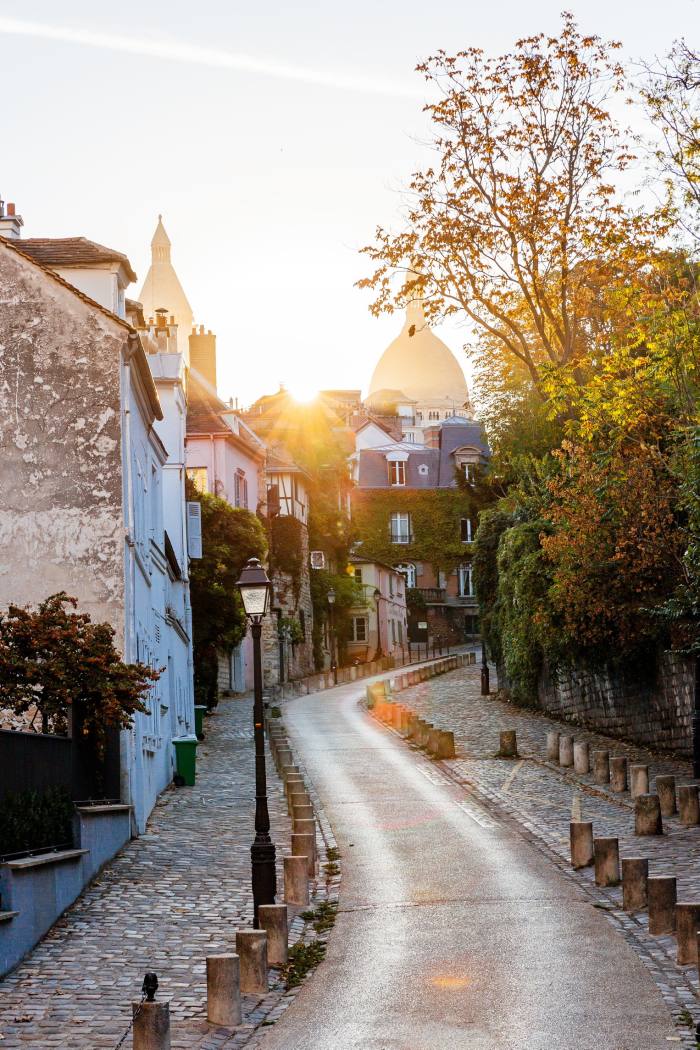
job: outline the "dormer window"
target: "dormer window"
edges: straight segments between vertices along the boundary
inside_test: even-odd
[[[389,483],[393,486],[405,486],[406,480],[405,462],[401,461],[388,461]]]

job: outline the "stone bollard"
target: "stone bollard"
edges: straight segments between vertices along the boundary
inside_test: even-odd
[[[280,770],[286,765],[293,765],[293,754],[291,748],[278,748],[277,754],[278,756],[278,761]]]
[[[232,1028],[242,1023],[240,976],[240,960],[236,954],[206,956],[207,993],[207,1019],[212,1024]]]
[[[560,738],[558,762],[560,766],[567,768],[573,766],[573,737],[569,735],[562,735]]]
[[[578,821],[571,821],[570,826],[570,841],[571,863],[574,870],[591,866],[594,861],[592,822]]]
[[[452,731],[442,730],[439,734],[439,744],[438,757],[442,759],[450,759],[455,757],[455,751],[454,734]]]
[[[284,857],[283,863],[284,867],[284,899],[287,904],[305,906],[309,905],[308,866],[308,857],[298,856]]]
[[[700,806],[698,790],[698,786],[694,785],[681,785],[678,790],[679,819],[682,824],[687,826],[699,824],[700,820]]]
[[[295,807],[303,805],[306,806],[311,805],[311,799],[307,791],[296,791],[291,794],[288,799],[288,811],[290,816],[292,816]]]
[[[619,851],[618,839],[614,837],[602,837],[593,839],[594,850],[595,884],[601,886],[614,886],[619,884],[620,878]]]
[[[643,910],[647,907],[648,894],[647,889],[649,862],[647,858],[623,858],[621,862],[623,894],[623,910],[630,913]]]
[[[292,856],[302,856],[307,858],[307,874],[311,879],[315,876],[316,862],[315,836],[308,833],[292,833],[291,838],[291,848]]]
[[[297,771],[289,774],[284,779],[284,791],[287,796],[292,793],[293,790],[297,790],[300,788],[305,788],[305,783],[303,775]]]
[[[243,994],[259,994],[266,995],[268,990],[267,935],[264,930],[238,930],[236,934],[236,953],[239,957],[240,963],[240,989]]]
[[[635,834],[639,836],[660,835],[664,833],[658,795],[653,794],[643,794],[637,796],[635,800]]]
[[[433,727],[428,732],[426,745],[428,750],[433,756],[437,755],[439,748],[439,742],[440,730]]]
[[[609,759],[609,751],[597,750],[592,752],[591,758],[593,770],[593,776],[595,784],[603,785],[609,783],[610,778]]]
[[[649,784],[648,765],[634,764],[630,766],[630,792],[633,799],[641,795],[649,794]]]
[[[614,792],[621,793],[627,791],[627,758],[624,756],[614,756],[610,758],[610,780],[611,788]]]
[[[546,756],[548,761],[557,762],[559,761],[559,752],[560,734],[555,731],[548,731],[546,739]]]
[[[589,773],[590,768],[589,749],[589,745],[587,741],[574,741],[574,771],[580,775],[585,775]]]
[[[314,820],[314,810],[313,805],[299,805],[295,804],[293,813],[292,815],[293,825],[300,820]],[[293,828],[294,831],[299,829]]]
[[[666,817],[673,816],[677,811],[675,789],[675,776],[671,775],[658,775],[655,779],[655,788],[659,798],[662,817]]]
[[[698,965],[697,946],[697,933],[700,922],[700,903],[683,901],[676,904],[677,964],[682,965]]]
[[[430,735],[430,733],[435,727],[430,723],[423,720],[421,727],[421,731],[419,739],[419,747],[427,748]]]
[[[502,758],[514,758],[518,757],[517,747],[516,730],[506,730],[499,733],[499,750],[498,755]]]
[[[146,1001],[132,1004],[133,1024],[133,1050],[171,1050],[170,1025],[169,1002]]]
[[[287,966],[288,960],[288,921],[287,908],[285,904],[259,905],[258,913],[260,927],[267,933],[267,948],[268,964],[275,967]]]
[[[648,880],[648,899],[649,933],[653,935],[659,935],[673,932],[675,927],[676,883],[676,878],[671,876],[651,876]]]

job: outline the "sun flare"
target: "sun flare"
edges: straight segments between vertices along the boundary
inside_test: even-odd
[[[289,392],[295,401],[302,403],[308,403],[316,399],[319,393],[318,387],[314,384],[312,380],[307,379],[303,376],[299,376],[289,381],[288,388]]]

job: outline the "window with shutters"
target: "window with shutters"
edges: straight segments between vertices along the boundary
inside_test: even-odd
[[[352,640],[355,642],[367,642],[367,621],[366,617],[360,616],[354,616],[352,619]]]
[[[239,468],[234,475],[234,507],[248,509],[248,486],[245,472]]]
[[[417,576],[415,563],[400,563],[395,566],[396,570],[404,576],[407,588],[414,588],[417,586],[416,581]]]
[[[392,486],[405,486],[406,482],[406,464],[402,461],[388,461],[389,481]]]
[[[411,533],[411,517],[410,513],[402,512],[395,512],[390,515],[390,534],[391,542],[397,544],[409,544],[412,538]]]
[[[188,556],[192,559],[198,559],[202,558],[202,539],[201,516],[201,506],[199,502],[193,501],[187,503],[187,540]]]
[[[473,572],[472,565],[470,563],[460,565],[458,570],[459,582],[459,597],[474,597],[475,593],[473,579]]]

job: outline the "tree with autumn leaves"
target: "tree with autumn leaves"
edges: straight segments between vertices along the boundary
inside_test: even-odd
[[[700,341],[698,270],[700,119],[697,98],[700,73],[699,53],[680,41],[665,61],[648,65],[640,86],[621,62],[620,44],[582,33],[571,14],[564,13],[560,35],[536,34],[518,41],[510,54],[492,57],[473,47],[452,55],[442,50],[419,65],[434,99],[425,107],[433,126],[434,164],[411,176],[405,226],[396,233],[380,227],[366,252],[374,271],[359,284],[374,291],[373,312],[392,311],[419,297],[430,320],[459,315],[469,326],[477,401],[492,449],[489,508],[482,512],[474,560],[485,635],[521,699],[533,694],[542,668],[637,661],[641,652],[681,643],[691,652],[700,647],[700,501],[697,406]],[[630,98],[648,117],[649,143],[635,143],[617,115]],[[632,176],[643,168],[642,157],[655,163],[653,192],[629,193]]]
[[[97,759],[103,756],[108,727],[129,728],[135,713],[146,711],[145,699],[149,690],[160,675],[160,671],[140,663],[124,663],[114,643],[114,631],[108,623],[93,623],[89,614],[76,611],[77,600],[62,592],[48,597],[34,609],[10,605],[6,612],[0,612],[0,707],[39,723],[40,731],[61,734],[67,733],[71,712],[76,714],[72,726],[93,745]]]

